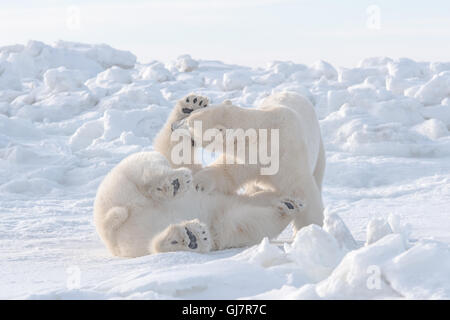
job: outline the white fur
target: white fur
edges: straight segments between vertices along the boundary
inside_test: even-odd
[[[94,217],[97,231],[112,254],[124,257],[135,257],[160,252],[186,250],[201,252],[213,250],[257,244],[265,237],[276,237],[289,223],[293,217],[300,214],[302,207],[299,201],[273,197],[268,198],[218,194],[210,195],[193,190],[191,171],[185,168],[173,169],[163,155],[157,152],[144,152],[131,155],[118,164],[105,178],[98,190],[94,207]],[[191,238],[195,237],[195,249]]]
[[[233,194],[248,183],[255,183],[264,190],[272,192],[279,196],[284,195],[303,199],[306,205],[305,214],[297,216],[294,221],[295,230],[312,223],[322,226],[323,220],[323,207],[321,193],[321,189],[325,166],[325,154],[318,121],[312,104],[305,98],[295,93],[284,92],[275,94],[265,99],[259,108],[242,108],[227,102],[192,113],[182,124],[194,133],[194,121],[201,121],[203,131],[210,129],[236,128],[249,129],[279,129],[279,171],[274,175],[261,175],[259,170],[263,167],[259,164],[226,164],[224,154],[208,167],[195,174],[194,179],[198,189],[208,191],[217,191],[227,194]]]
[[[198,110],[208,107],[209,103],[209,98],[204,97],[191,94],[179,100],[174,107],[166,122],[153,141],[153,145],[154,149],[164,155],[171,165],[172,167],[176,168],[182,166],[173,162],[171,153],[173,147],[177,142],[171,141],[171,135],[174,129],[174,126],[178,125],[182,120],[186,118],[192,113]],[[194,164],[194,156],[195,148],[193,146],[190,150],[191,154],[191,161],[182,165],[183,167],[187,167],[193,171],[191,172],[196,172],[202,168],[201,164]]]

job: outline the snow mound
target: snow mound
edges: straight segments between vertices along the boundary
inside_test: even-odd
[[[96,285],[79,288],[75,290],[59,290],[24,296],[30,299],[52,299],[56,298],[77,299],[121,298],[150,299],[210,299],[233,298],[256,299],[355,299],[386,298],[439,299],[450,299],[450,281],[446,277],[450,262],[450,246],[432,241],[421,241],[408,249],[401,234],[387,234],[375,242],[363,247],[348,251],[340,250],[336,238],[314,224],[301,230],[292,244],[282,249],[265,239],[260,244],[236,254],[236,250],[223,251],[216,259],[165,268],[161,267],[151,271],[145,264],[153,260],[176,256],[180,262],[187,255],[194,259],[206,259],[197,254],[187,253],[160,254],[149,257],[138,258],[142,265],[138,270],[117,275],[112,279]]]
[[[224,90],[229,91],[238,90],[242,90],[246,86],[250,84],[251,82],[250,76],[246,73],[241,71],[234,71],[232,72],[228,72],[223,75],[223,81],[222,83]]]
[[[45,72],[43,76],[44,84],[48,89],[48,91],[62,92],[65,91],[75,91],[82,88],[85,80],[82,74],[79,70],[69,70],[63,66],[58,68],[50,69]]]
[[[315,282],[319,281],[327,277],[331,272],[339,263],[343,256],[343,252],[335,238],[321,228],[316,225],[312,225],[305,227],[298,232],[291,246],[287,245],[285,249],[290,260],[294,261],[307,275],[311,279]]]
[[[198,68],[198,62],[190,57],[192,56],[185,54],[187,55],[182,55],[180,56],[174,61],[169,64],[169,69],[173,71],[185,72],[189,72],[193,71]]]
[[[165,67],[162,63],[157,62],[150,65],[146,66],[144,66],[140,71],[140,75],[142,80],[153,80],[159,82],[164,82],[166,81],[173,80],[173,75]]]

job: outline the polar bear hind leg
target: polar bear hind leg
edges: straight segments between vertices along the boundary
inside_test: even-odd
[[[310,224],[315,224],[319,226],[323,226],[323,205],[321,193],[319,188],[317,185],[315,177],[311,175],[311,176],[308,175],[301,178],[302,183],[297,186],[293,186],[293,190],[298,190],[302,195],[307,201],[305,208],[305,214],[298,216],[294,217],[294,228],[296,232],[302,228]]]
[[[156,236],[155,236],[150,245],[150,249],[151,253],[181,251],[191,251],[203,253],[208,252],[212,249],[212,241],[208,227],[197,219],[187,221],[177,224],[173,224],[169,226],[163,231]]]
[[[122,207],[112,207],[107,213],[104,220],[103,225],[104,235],[106,239],[105,243],[106,243],[110,251],[115,255],[120,256],[120,249],[117,245],[116,240],[116,233],[118,229],[122,226],[129,216],[128,208]]]
[[[322,140],[321,138],[319,153],[315,168],[313,174],[316,182],[317,188],[318,186],[319,191],[322,191],[322,186],[325,170],[326,161],[325,152]]]
[[[210,228],[212,237],[218,250],[228,248],[248,246],[258,244],[264,237],[273,238],[280,234],[295,217],[303,215],[303,205],[301,200],[289,198],[279,198],[275,200],[268,206],[256,205],[252,204],[253,200],[250,198],[246,205],[242,203],[221,215],[217,216],[213,221]],[[257,204],[260,199],[254,199]]]

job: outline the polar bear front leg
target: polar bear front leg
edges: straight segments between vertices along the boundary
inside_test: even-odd
[[[145,184],[147,187],[146,191],[151,198],[161,201],[166,200],[170,200],[179,195],[184,193],[191,188],[193,179],[192,175],[190,170],[186,168],[181,168],[173,170],[168,174],[155,177],[148,178]],[[144,178],[145,180],[145,173]]]
[[[187,118],[190,114],[196,110],[204,108],[209,105],[209,99],[203,96],[192,94],[189,95],[177,101],[177,102],[163,127],[157,135],[153,143],[154,149],[164,155],[169,161],[172,167],[176,167],[185,166],[194,171],[201,169],[201,164],[196,164],[194,161],[194,156],[195,148],[194,143],[192,143],[191,154],[191,163],[177,164],[172,161],[172,149],[178,142],[171,141],[171,136],[174,130],[178,128],[183,120]]]
[[[186,221],[179,224],[172,224],[154,238],[150,246],[151,252],[155,253],[160,252],[189,251],[204,253],[210,251],[212,247],[212,241],[208,227],[197,219]]]

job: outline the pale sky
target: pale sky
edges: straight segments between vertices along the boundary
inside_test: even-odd
[[[372,56],[409,57],[417,60],[438,61],[450,61],[450,1],[442,0],[374,1],[356,0],[296,0],[130,0],[126,1],[86,0],[77,1],[55,0],[45,0],[35,1],[19,0],[7,2],[0,0],[0,45],[24,43],[31,39],[51,43],[62,40],[90,43],[105,43],[117,48],[129,50],[136,54],[140,63],[156,59],[165,62],[187,53],[196,59],[213,59],[235,64],[262,66],[273,60],[289,60],[299,63],[310,64],[319,59],[327,60],[337,66],[355,66],[362,58]]]

